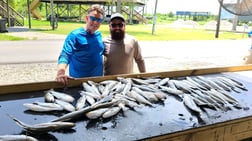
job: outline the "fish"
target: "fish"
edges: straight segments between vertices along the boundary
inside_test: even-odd
[[[122,95],[126,95],[130,90],[132,86],[131,82],[127,82],[121,93]]]
[[[149,83],[142,79],[136,78],[131,78],[134,83],[140,85],[148,85]]]
[[[204,94],[208,95],[210,98],[216,102],[221,104],[225,104],[226,101],[222,98],[220,97],[216,94],[215,93],[213,90],[207,90],[209,91],[204,91]]]
[[[84,91],[85,91],[96,94],[97,95],[101,95],[98,89],[98,88],[93,85],[92,86],[90,85],[88,84],[90,83],[84,82],[83,81],[82,85],[84,89]]]
[[[105,80],[100,82],[99,83],[99,84],[104,85],[108,85],[112,83],[116,84],[118,81],[116,80]]]
[[[92,97],[97,100],[101,99],[102,97],[102,95],[100,94],[90,92],[82,90],[78,92],[81,94],[79,95],[87,95]]]
[[[240,90],[248,91],[248,89],[241,83],[230,78],[222,76],[219,76],[221,77],[217,77],[225,83],[232,86],[232,87],[236,87],[242,89]]]
[[[237,100],[233,97],[225,92],[219,92],[221,93],[226,97],[231,100],[231,103],[236,107],[240,107],[241,109],[241,106],[238,100]]]
[[[116,106],[114,107],[112,107],[110,108],[102,114],[102,118],[108,118],[113,116],[117,114],[117,112],[118,114],[121,109],[120,107]]]
[[[101,108],[88,112],[85,114],[87,118],[88,117],[90,119],[96,119],[102,116],[102,114],[108,110],[110,108]]]
[[[226,91],[231,92],[232,90],[232,89],[220,80],[215,78],[210,78],[211,80],[215,82],[215,83],[221,87]]]
[[[126,107],[126,103],[125,102],[121,102],[119,103],[118,104],[118,108],[119,106],[121,110],[122,109],[123,112],[125,112],[130,108]]]
[[[152,107],[153,107],[152,103],[146,99],[144,97],[133,90],[132,90],[128,93],[127,94],[128,96],[133,98],[137,100],[135,101],[139,101],[137,102],[148,105]]]
[[[191,82],[186,79],[185,79],[181,81],[190,87],[190,88],[195,89],[200,89],[198,86]]]
[[[140,106],[137,102],[136,104],[136,100],[132,98],[125,95],[122,97],[123,96],[119,96],[122,94],[117,94],[115,95],[113,100],[118,100],[123,101],[120,103],[122,103],[126,106],[132,108],[136,107],[140,107]],[[134,100],[131,100],[132,99]]]
[[[131,86],[133,86],[145,91],[154,92],[159,90],[157,86],[153,85],[148,84],[150,85],[142,85],[134,84]]]
[[[207,86],[207,88],[201,85],[199,84],[201,83],[199,83],[190,77],[188,76],[187,75],[186,80],[190,82],[194,85],[203,90],[209,90]]]
[[[176,79],[170,81],[172,81],[173,82],[177,89],[182,91],[186,93],[191,93],[192,89],[193,88],[189,87],[191,86],[182,81],[178,80],[174,80]]]
[[[105,90],[105,86],[100,84],[100,85],[97,86],[98,89],[102,96],[102,92]]]
[[[31,136],[25,135],[0,135],[0,141],[39,141],[37,139]]]
[[[131,78],[126,78],[122,77],[118,76],[120,77],[116,77],[117,80],[122,83],[126,84],[127,82],[131,82],[132,81]]]
[[[204,81],[196,76],[197,77],[192,77],[193,82],[194,81],[206,89],[209,90],[212,88],[209,84]]]
[[[158,92],[153,92],[153,93],[159,100],[163,100],[167,98],[167,95],[160,91],[156,91]]]
[[[151,84],[155,84],[159,82],[160,82],[161,78],[157,76],[155,77],[154,77],[140,78],[143,79],[146,83]]]
[[[217,103],[219,104],[218,107],[219,108],[224,111],[231,110],[233,109],[234,105],[231,104],[223,98],[223,95],[222,97],[220,93],[215,90],[211,89],[213,90],[206,91],[204,92],[212,98],[210,99],[213,99]]]
[[[214,104],[209,102],[195,93],[191,94],[192,98],[197,105],[202,106],[206,106],[214,109],[217,110],[217,108]]]
[[[178,95],[184,94],[184,92],[180,90],[171,88],[170,87],[162,86],[158,86],[162,89],[161,90],[171,94]]]
[[[95,99],[91,96],[87,95],[85,95],[87,102],[91,105],[93,105],[95,103]]]
[[[225,91],[220,91],[212,89],[211,91],[213,92],[224,100],[230,103],[234,104],[235,102],[235,104],[240,102],[237,101],[237,100],[230,95],[229,96],[226,92],[225,94]]]
[[[44,107],[53,108],[59,108],[63,109],[61,106],[55,103],[43,102],[36,101],[31,104],[34,104],[39,105]]]
[[[32,103],[25,103],[22,105],[32,111],[42,112],[53,111],[62,111],[63,109],[63,107],[55,103],[45,103],[39,102],[36,102]]]
[[[119,101],[120,103],[120,100],[114,100],[116,101],[106,102],[108,103],[103,103],[91,106],[88,106],[79,110],[71,112],[70,112],[59,117],[51,121],[52,122],[63,121],[67,121],[75,119],[83,115],[88,112],[99,108],[103,108],[112,106],[118,104]]]
[[[115,98],[120,98],[118,99],[122,98],[132,101],[136,102],[134,101],[137,101],[135,99],[130,97],[126,95],[122,95],[122,94],[117,93],[115,94],[114,95]]]
[[[87,82],[91,87],[92,89],[93,87],[93,91],[98,95],[101,95],[100,90],[99,92],[98,85],[100,85],[92,81],[88,80]]]
[[[55,100],[55,98],[51,93],[47,92],[46,93],[44,96],[45,101],[48,102],[54,102]]]
[[[112,91],[120,93],[122,92],[126,84],[123,83],[119,81],[119,82],[110,89],[110,91]]]
[[[76,110],[80,110],[81,109],[85,106],[86,102],[86,97],[84,96],[80,96],[78,100],[77,101],[76,106],[75,104]]]
[[[155,84],[155,85],[159,86],[163,86],[164,85],[169,83],[167,82],[171,79],[168,77],[161,79],[160,81]]]
[[[110,89],[109,85],[105,85],[107,86],[104,86],[104,88],[101,93],[101,96],[104,97],[108,95],[109,95],[111,87]]]
[[[65,110],[70,112],[75,111],[75,108],[72,104],[62,100],[56,99],[55,102],[56,103],[63,107]]]
[[[222,110],[225,110],[224,107],[219,104],[219,102],[212,98],[207,92],[207,91],[194,90],[193,92],[198,96],[202,99],[200,100],[203,100],[212,104],[216,107],[217,107]]]
[[[193,100],[191,96],[187,94],[186,94],[184,95],[183,96],[183,101],[184,105],[190,109],[191,110],[197,113],[202,113],[201,109],[199,108]]]
[[[46,92],[51,94],[58,99],[59,99],[63,101],[72,103],[75,99],[73,99],[75,98],[70,95],[65,93],[54,91],[56,90],[51,89]]]
[[[138,93],[147,99],[148,101],[153,102],[157,102],[160,100],[152,93],[154,92],[143,91],[140,89],[136,87],[132,87],[132,90],[136,91]]]
[[[215,82],[208,78],[201,76],[197,76],[198,78],[210,85],[213,89],[218,90],[225,90],[217,84]]]
[[[110,81],[110,83],[107,83],[106,86],[106,88],[107,86],[109,90],[113,90],[114,87],[116,87],[116,85],[120,82],[115,80],[114,81]],[[101,83],[100,82],[100,84],[101,84]]]
[[[31,125],[25,123],[19,120],[13,116],[9,114],[6,114],[13,120],[21,127],[25,130],[32,133],[45,133],[51,131],[53,131],[61,129],[70,129],[74,127],[75,125],[75,123],[71,122],[60,122],[62,121],[54,122],[50,122],[42,123]]]
[[[113,96],[111,93],[110,95],[108,95],[99,100],[92,104],[92,105],[96,105],[102,103],[108,102],[112,100]]]
[[[168,83],[167,87],[169,87],[173,89],[177,89],[177,88],[172,80],[170,80],[172,79],[168,80],[167,84]]]

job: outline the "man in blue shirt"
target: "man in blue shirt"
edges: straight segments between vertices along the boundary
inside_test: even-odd
[[[88,15],[85,17],[86,21],[86,28],[82,27],[74,30],[70,33],[68,35],[65,40],[63,47],[58,59],[58,68],[57,72],[56,81],[63,83],[66,86],[68,82],[68,79],[75,78],[87,77],[98,76],[103,76],[103,59],[104,45],[102,41],[102,36],[98,29],[100,26],[104,15],[104,11],[100,5],[92,5],[88,11]],[[71,76],[66,75],[66,70],[69,64],[69,75]]]

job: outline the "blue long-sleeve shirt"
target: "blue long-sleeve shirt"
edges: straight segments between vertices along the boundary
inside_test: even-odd
[[[248,31],[248,37],[251,38],[252,34],[252,29],[249,33]]]
[[[248,31],[248,37],[251,38],[252,36],[252,29],[249,33]],[[251,44],[250,49],[252,49],[252,45]]]
[[[86,77],[97,76],[102,76],[103,74],[103,57],[104,45],[102,41],[102,37],[101,32],[97,31],[93,34],[88,33],[84,28],[77,28],[79,29],[74,30],[70,33],[68,35],[65,40],[62,50],[58,59],[58,64],[68,64],[69,66],[69,75],[76,78]]]

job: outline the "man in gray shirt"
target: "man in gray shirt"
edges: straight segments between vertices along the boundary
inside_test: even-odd
[[[137,40],[137,39],[132,36],[125,33],[125,26],[126,26],[124,17],[119,13],[116,13],[111,16],[111,18],[109,22],[110,36],[106,37],[103,41],[105,45],[104,62],[104,75],[105,75],[128,74],[133,73],[134,61],[135,61],[138,67],[139,72],[143,73],[146,72],[146,69],[144,60],[141,51],[141,49]]]

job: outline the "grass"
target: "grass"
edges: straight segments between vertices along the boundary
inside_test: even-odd
[[[3,33],[2,35],[0,32],[0,41],[15,41],[20,40],[24,40],[27,38],[22,38],[18,37],[10,36]]]
[[[140,24],[136,25],[127,25],[126,27],[127,33],[136,37],[137,39],[142,40],[157,40],[161,41],[174,40],[215,40],[215,34],[216,34],[215,30],[210,30],[191,28],[173,28],[168,26],[164,24],[159,24],[155,25],[154,34],[152,35],[153,26],[151,24],[147,25]],[[39,21],[35,20],[32,20],[31,24],[33,29],[36,31],[54,34],[61,34],[66,35],[71,31],[79,27],[85,26],[85,23],[71,22],[59,22],[58,24],[58,28],[54,30],[52,30],[49,22],[44,20]],[[243,33],[239,33],[223,31],[219,31],[219,38],[217,39],[239,39],[243,38]],[[109,31],[108,26],[106,23],[102,24],[99,30],[101,31],[104,37],[109,35]],[[13,37],[9,36],[8,37],[4,34],[0,34],[0,40],[22,40],[22,38]],[[25,23],[26,26],[29,23]]]

